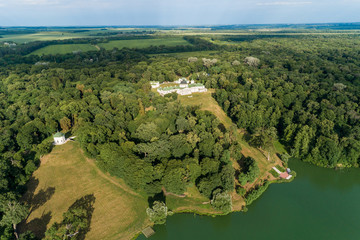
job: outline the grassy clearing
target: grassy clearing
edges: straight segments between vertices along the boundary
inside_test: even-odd
[[[80,51],[83,52],[90,51],[94,51],[98,50],[95,46],[88,44],[62,44],[60,45],[52,45],[44,47],[35,51],[31,53],[31,55],[36,54],[34,55],[38,55],[57,54],[63,54],[76,52]]]
[[[130,48],[144,48],[152,46],[158,46],[163,45],[168,46],[189,45],[191,44],[187,42],[187,41],[180,37],[177,37],[173,38],[167,38],[147,39],[123,40],[109,41],[111,42],[105,43],[99,43],[98,45],[103,48],[107,50],[112,50],[110,49],[116,48],[120,49],[125,47]]]
[[[186,197],[178,197],[170,195],[169,194],[166,198],[166,203],[169,209],[176,213],[187,212],[194,212],[200,214],[207,215],[211,215],[222,214],[222,212],[217,210],[213,209],[210,203],[209,199],[201,195],[197,188],[194,186],[192,186],[188,188],[186,193]]]
[[[282,163],[281,161],[276,154],[274,149],[271,149],[270,160],[267,159],[267,154],[269,153],[251,146],[245,141],[243,135],[242,137],[242,133],[240,133],[239,142],[242,149],[242,154],[246,157],[251,157],[257,161],[258,166],[260,170],[260,174],[258,178],[252,183],[251,184],[249,183],[244,186],[248,190],[265,179],[269,180],[271,181],[277,179],[272,175],[271,175],[269,171],[271,170],[273,166],[277,165],[281,165]]]
[[[276,151],[277,152],[281,154],[283,154],[287,153],[286,149],[285,149],[284,145],[282,145],[279,141],[275,141],[274,143],[274,147]]]
[[[213,91],[215,90],[211,89],[204,93],[193,93],[192,95],[184,96],[179,95],[178,98],[182,104],[192,106],[199,105],[201,110],[206,110],[211,112],[219,119],[221,123],[223,123],[226,128],[229,128],[232,124],[232,120],[230,119],[212,96]]]
[[[150,224],[145,211],[148,205],[146,198],[138,194],[124,184],[122,180],[110,176],[102,172],[96,167],[94,162],[84,157],[78,143],[74,142],[68,142],[67,144],[55,147],[52,152],[41,159],[41,166],[34,172],[33,177],[28,184],[29,189],[24,198],[32,210],[25,223],[20,226],[21,232],[29,229],[35,232],[41,239],[42,234],[54,223],[62,220],[62,214],[77,200],[88,194],[95,196],[94,210],[91,221],[90,230],[86,235],[86,239],[130,239],[134,236],[146,226]]]

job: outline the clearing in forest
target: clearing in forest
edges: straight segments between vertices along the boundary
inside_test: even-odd
[[[96,167],[94,162],[84,156],[77,142],[69,142],[63,145],[56,146],[51,153],[45,156],[41,160],[41,166],[34,172],[33,177],[28,184],[28,192],[25,194],[24,199],[30,207],[31,212],[25,223],[20,226],[20,231],[31,230],[41,239],[45,231],[55,222],[61,222],[62,216],[74,202],[85,197],[94,199],[93,209],[89,231],[86,235],[86,239],[131,239],[145,227],[150,225],[146,212],[148,203],[146,198],[136,193],[130,188],[120,179],[113,177],[101,171]]]
[[[198,189],[194,186],[190,186],[185,193],[185,197],[180,197],[171,195],[167,195],[166,198],[166,204],[170,210],[176,213],[187,212],[195,212],[195,213],[208,215],[215,214],[220,214],[223,212],[213,209],[210,203],[210,200],[201,194]]]
[[[261,181],[265,179],[270,180],[275,180],[276,178],[272,176],[269,172],[272,168],[273,167],[277,165],[282,165],[282,163],[278,156],[276,155],[276,151],[274,148],[270,149],[270,158],[269,160],[267,159],[268,155],[268,151],[262,150],[259,149],[251,146],[245,141],[243,136],[242,136],[240,132],[239,142],[242,149],[242,154],[246,157],[251,157],[256,160],[257,163],[260,171],[260,175],[259,176],[253,183],[249,183],[245,185],[245,189],[249,190],[251,188],[257,184]]]
[[[29,54],[33,55],[37,55],[42,56],[40,55],[54,54],[52,55],[59,54],[63,54],[80,52],[93,51],[97,51],[98,49],[94,46],[90,44],[60,44],[56,45],[50,45],[39,49]]]
[[[168,46],[189,45],[191,44],[185,40],[181,37],[175,37],[173,38],[165,38],[147,39],[143,39],[123,40],[119,40],[111,41],[107,43],[99,43],[98,45],[103,48],[107,50],[112,50],[110,49],[116,48],[120,49],[125,47],[130,48],[144,48],[152,46],[158,46],[163,45]]]

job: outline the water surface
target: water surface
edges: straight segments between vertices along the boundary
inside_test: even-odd
[[[360,169],[335,170],[316,167],[297,160],[292,160],[289,166],[297,172],[297,178],[291,183],[271,184],[266,192],[248,208],[248,212],[233,213],[226,216],[210,217],[191,214],[176,214],[168,218],[166,225],[154,226],[156,234],[149,239],[153,240],[160,240],[169,239],[173,240],[188,239],[238,239],[245,240],[268,239],[301,239],[314,240],[324,239],[328,240],[349,239],[360,239]],[[138,240],[146,239],[143,235]]]

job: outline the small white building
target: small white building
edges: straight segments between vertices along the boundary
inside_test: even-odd
[[[150,81],[150,84],[152,88],[158,88],[160,85],[160,83],[156,81]]]
[[[54,145],[60,145],[65,143],[66,142],[65,135],[63,133],[59,132],[57,132],[57,133],[53,135],[54,139]]]
[[[187,80],[183,80],[179,83],[179,87],[182,88],[187,88],[188,86],[188,81]]]

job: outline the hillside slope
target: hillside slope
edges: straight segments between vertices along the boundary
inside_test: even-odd
[[[74,142],[69,142],[64,145],[55,147],[52,152],[41,159],[41,166],[34,172],[33,176],[28,185],[29,191],[24,195],[25,200],[31,208],[31,212],[25,223],[20,227],[22,232],[29,229],[35,232],[38,237],[43,237],[44,232],[55,222],[60,222],[62,219],[62,214],[76,201],[84,197],[90,197],[94,199],[93,212],[89,231],[86,235],[86,239],[130,239],[150,223],[148,219],[145,211],[148,205],[146,198],[139,195],[133,191],[123,183],[121,179],[117,179],[103,173],[97,168],[92,160],[88,159],[83,155],[78,143]]]

